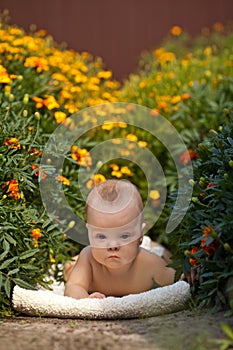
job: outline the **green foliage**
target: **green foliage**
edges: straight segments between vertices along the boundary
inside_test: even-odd
[[[164,235],[165,220],[171,210],[167,207],[151,232],[152,238],[168,243],[177,258],[177,266],[182,266],[185,250],[190,250],[201,242],[200,232],[207,226],[214,227],[219,245],[214,255],[206,256],[202,248],[195,256],[200,262],[200,285],[198,289],[199,299],[207,304],[219,300],[224,303],[232,288],[229,283],[232,267],[232,211],[230,203],[232,199],[232,125],[225,123],[233,99],[232,60],[233,37],[231,32],[222,30],[200,36],[194,43],[186,33],[166,39],[162,48],[142,54],[140,61],[140,73],[131,75],[120,91],[120,84],[111,79],[112,73],[104,69],[101,57],[94,58],[87,52],[79,53],[59,47],[43,30],[26,33],[21,29],[7,24],[1,15],[0,32],[0,240],[0,300],[2,305],[1,314],[11,313],[10,300],[12,289],[15,284],[27,288],[36,288],[37,284],[49,287],[49,282],[44,282],[52,267],[57,277],[60,264],[79,252],[81,246],[66,239],[67,229],[60,233],[55,223],[50,222],[42,203],[39,188],[39,181],[44,181],[52,169],[49,163],[46,171],[40,171],[40,161],[44,146],[55,129],[62,123],[72,129],[68,116],[94,105],[120,101],[134,103],[149,107],[154,118],[159,113],[167,118],[181,134],[190,152],[191,158],[195,158],[194,144],[201,142],[210,129],[222,125],[222,131],[211,133],[209,142],[203,142],[203,149],[198,150],[199,156],[195,166],[194,201],[180,229],[169,236]],[[113,124],[106,128],[99,128],[97,134],[91,131],[76,143],[77,148],[66,155],[63,169],[56,174],[56,180],[61,182],[68,202],[77,215],[84,217],[84,204],[78,184],[78,170],[85,174],[88,167],[87,160],[92,162],[88,151],[99,142],[119,137],[129,140],[128,149],[121,149],[130,156],[137,152],[134,142],[143,147],[147,147],[157,158],[165,173],[169,193],[176,188],[177,176],[174,162],[162,144],[149,133],[133,126],[121,127]],[[86,188],[91,188],[95,182],[102,181],[106,178],[127,178],[138,186],[144,201],[148,200],[156,207],[159,203],[159,194],[155,187],[152,196],[148,198],[146,178],[142,170],[133,162],[121,159],[113,159],[101,167],[95,177],[86,179]],[[198,183],[200,177],[204,177],[203,184],[214,183],[208,190]],[[185,272],[190,269],[188,256],[184,264]],[[87,113],[78,127],[91,118]],[[212,236],[205,244],[212,244],[214,240]],[[185,154],[179,160],[185,164]],[[57,201],[56,192],[51,200]]]
[[[195,291],[196,299],[200,307],[205,305],[214,306],[218,309],[227,306],[233,308],[232,289],[233,263],[233,194],[232,190],[233,186],[233,116],[232,111],[225,110],[224,123],[219,127],[218,131],[211,130],[205,140],[198,145],[199,158],[194,163],[194,179],[190,179],[193,186],[193,198],[188,211],[180,227],[170,234],[170,239],[172,243],[179,242],[178,249],[174,255],[182,264],[180,265],[187,275],[190,273],[191,269],[199,269],[199,282],[195,287]]]

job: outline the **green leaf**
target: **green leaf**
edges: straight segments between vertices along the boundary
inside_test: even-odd
[[[8,242],[4,239],[3,243],[3,247],[4,251],[6,251],[8,253],[10,249],[10,246]]]
[[[29,289],[37,290],[36,289],[33,285],[32,285],[25,281],[19,278],[14,278],[13,280],[15,284],[22,288]]]
[[[17,244],[16,240],[12,238],[10,234],[6,233],[4,234],[9,243],[14,244],[12,245],[16,245]]]
[[[4,259],[8,253],[8,251],[4,251],[0,256],[0,261]]]
[[[14,274],[18,272],[19,272],[20,269],[18,268],[16,268],[14,269],[10,271],[9,271],[7,275],[9,276]]]
[[[221,323],[221,328],[230,340],[233,342],[233,329],[226,323]]]
[[[26,264],[22,264],[20,267],[24,269],[31,270],[36,270],[40,269],[36,266],[28,264],[24,263]]]
[[[18,256],[15,256],[15,257],[8,259],[4,262],[1,264],[0,269],[1,270],[5,269],[5,268],[11,264],[11,263],[17,259],[18,259]]]
[[[35,250],[29,249],[31,250],[28,250],[21,254],[19,257],[20,260],[23,260],[33,256],[34,255],[38,252],[39,252],[39,249],[33,249]]]
[[[7,297],[10,298],[11,286],[10,280],[11,279],[7,278],[4,284],[4,287]]]

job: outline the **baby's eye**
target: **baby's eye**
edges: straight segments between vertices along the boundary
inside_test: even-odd
[[[103,240],[107,237],[103,234],[98,234],[97,233],[96,238],[100,240]]]
[[[124,240],[129,238],[131,236],[127,233],[125,233],[121,235],[121,238]]]

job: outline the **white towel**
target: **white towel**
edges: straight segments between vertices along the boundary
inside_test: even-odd
[[[190,297],[190,285],[186,282],[180,281],[168,286],[162,287],[138,294],[132,294],[122,297],[109,297],[102,299],[87,298],[77,300],[71,297],[63,296],[64,284],[59,285],[54,283],[53,291],[43,290],[30,290],[24,289],[18,286],[14,287],[12,299],[14,309],[22,313],[35,316],[41,316],[65,318],[100,319],[122,319],[144,317],[148,317],[175,312],[184,309]]]

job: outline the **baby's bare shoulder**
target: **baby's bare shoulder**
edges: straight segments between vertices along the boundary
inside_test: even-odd
[[[162,262],[162,265],[164,265],[164,261],[157,255],[150,251],[143,248],[141,248],[138,256],[141,264],[142,262],[143,264],[153,266],[153,264],[160,265]]]

